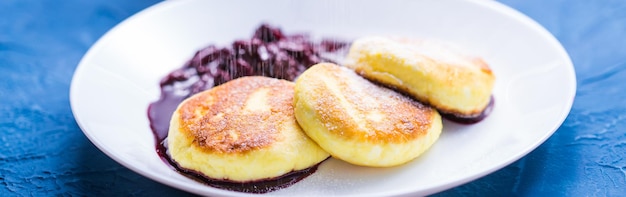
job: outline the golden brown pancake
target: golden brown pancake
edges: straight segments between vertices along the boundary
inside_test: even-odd
[[[495,77],[488,65],[480,58],[467,55],[451,45],[434,41],[401,39],[393,39],[381,37],[366,37],[354,41],[344,64],[366,78],[383,84],[406,93],[418,100],[433,106],[443,113],[450,114],[465,118],[477,117],[488,107],[495,81]]]
[[[296,119],[308,136],[334,157],[357,165],[381,167],[399,165],[412,160],[428,149],[438,138],[442,130],[442,121],[440,115],[435,109],[421,104],[390,89],[376,85],[356,74],[353,70],[328,63],[320,63],[308,69],[297,79],[294,98]]]
[[[168,140],[170,157],[181,167],[199,172],[210,178],[238,182],[245,182],[266,179],[271,179],[293,171],[308,168],[326,159],[330,155],[305,135],[295,120],[293,104],[294,86],[293,82],[265,77],[256,76],[239,78],[197,94],[182,102],[174,113],[171,121]]]

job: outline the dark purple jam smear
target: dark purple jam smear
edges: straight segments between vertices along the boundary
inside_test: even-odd
[[[479,114],[475,116],[469,117],[465,116],[461,116],[457,114],[451,113],[439,112],[443,116],[442,117],[454,122],[462,124],[473,124],[481,121],[485,118],[492,112],[494,105],[495,100],[493,96],[491,96],[488,104],[484,110]]]
[[[237,183],[229,181],[212,179],[192,170],[181,168],[167,155],[167,148],[164,143],[167,138],[171,116],[179,104],[185,99],[195,94],[240,77],[257,75],[289,80],[292,81],[303,72],[311,66],[321,62],[338,63],[336,57],[343,57],[347,52],[350,43],[330,39],[314,42],[306,35],[302,34],[286,35],[279,29],[264,24],[257,28],[251,39],[234,41],[230,47],[219,47],[212,45],[200,50],[182,67],[173,71],[160,81],[161,94],[159,99],[148,106],[148,115],[151,128],[155,136],[157,152],[165,162],[181,173],[213,187],[236,191],[251,193],[264,193],[287,187],[310,175],[317,170],[317,165],[300,171],[294,171],[277,178],[244,183]]]
[[[260,194],[274,191],[291,186],[292,185],[314,173],[322,162],[319,163],[313,166],[302,170],[292,171],[281,176],[270,179],[266,179],[247,182],[237,182],[215,179],[208,177],[197,171],[181,167],[168,156],[165,140],[164,143],[157,146],[157,153],[161,156],[162,160],[168,164],[177,171],[190,178],[208,185],[212,187],[233,191],[252,193],[256,193]]]
[[[166,141],[171,117],[177,106],[185,99],[195,94],[240,77],[257,75],[289,80],[292,81],[303,72],[311,66],[321,62],[338,63],[345,55],[351,43],[329,39],[314,43],[306,34],[285,35],[280,29],[265,24],[257,28],[251,39],[233,41],[230,47],[219,47],[212,45],[200,50],[182,67],[173,71],[160,81],[161,94],[159,99],[148,106],[148,118],[157,143],[155,149],[163,161],[179,172],[186,176],[216,188],[249,193],[265,193],[288,187],[305,178],[316,171],[319,164],[309,168],[291,172],[276,178],[246,182],[234,182],[209,178],[196,171],[181,167],[167,155]],[[494,100],[492,96],[488,106],[479,116],[465,117],[450,113],[441,112],[443,117],[455,122],[465,124],[471,124],[479,122],[489,115],[494,105]]]
[[[218,48],[212,45],[200,50],[182,67],[173,71],[160,81],[161,92],[160,99],[150,104],[148,111],[151,127],[155,134],[158,143],[166,138],[169,127],[169,122],[172,114],[178,105],[186,98],[190,96],[239,77],[257,75],[289,80],[293,80],[312,65],[322,62],[338,63],[334,57],[338,56],[343,57],[347,52],[350,43],[328,39],[318,42],[313,42],[308,36],[303,34],[285,35],[280,29],[271,27],[267,25],[261,25],[255,32],[252,38],[247,40],[238,40],[232,43],[231,47]]]

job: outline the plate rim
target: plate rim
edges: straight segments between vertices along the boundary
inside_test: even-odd
[[[560,57],[557,59],[565,61],[567,72],[566,77],[571,84],[568,88],[567,93],[569,93],[568,98],[560,114],[559,120],[552,123],[549,132],[545,132],[542,137],[524,150],[517,153],[504,160],[495,167],[474,174],[443,185],[434,186],[420,192],[431,194],[453,188],[480,178],[499,170],[517,161],[539,147],[556,132],[567,118],[571,110],[575,99],[577,88],[575,68],[569,55],[561,43],[546,29],[536,21],[520,12],[498,1],[470,0],[463,0],[483,7],[488,8],[500,14],[507,15],[517,21],[522,22],[528,27],[535,31],[545,39],[551,42],[547,44],[556,49]],[[93,144],[103,153],[121,165],[145,177],[147,177],[162,184],[188,192],[207,195],[181,183],[169,181],[162,177],[156,176],[148,172],[134,166],[126,162],[120,157],[108,151],[101,142],[88,131],[85,125],[86,120],[83,120],[81,113],[76,106],[77,97],[80,97],[76,89],[76,82],[80,77],[81,71],[85,69],[85,63],[96,53],[100,51],[102,43],[107,40],[107,36],[125,26],[125,24],[137,18],[156,13],[164,9],[172,9],[174,6],[181,5],[183,1],[162,1],[137,12],[114,26],[103,34],[88,50],[79,62],[74,71],[71,81],[69,95],[70,104],[73,116],[82,132],[89,140]],[[410,187],[383,193],[366,194],[357,196],[400,195],[409,195],[419,191],[411,190]],[[215,195],[257,196],[254,194],[242,193],[223,190],[211,187],[207,187]],[[266,194],[272,196],[271,193]]]

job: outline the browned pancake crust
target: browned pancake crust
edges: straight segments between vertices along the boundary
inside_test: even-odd
[[[390,89],[374,84],[358,75],[352,70],[332,64],[321,64],[310,69],[319,69],[319,72],[308,72],[319,76],[312,76],[307,79],[320,79],[318,80],[307,80],[308,85],[314,87],[311,95],[315,95],[315,110],[322,122],[332,126],[327,129],[337,137],[362,141],[386,143],[401,143],[414,140],[427,134],[430,128],[436,112],[433,108],[426,106]],[[330,89],[333,84],[341,91],[339,96]],[[358,119],[362,120],[370,118],[377,121],[369,121],[359,122]],[[349,106],[341,105],[343,99]],[[370,132],[365,134],[363,129]],[[365,128],[358,126],[362,124]],[[374,101],[369,102],[364,100]]]
[[[180,132],[193,140],[193,145],[206,152],[229,153],[241,153],[266,147],[279,140],[279,125],[293,117],[294,112],[292,106],[294,91],[294,83],[283,80],[255,76],[239,78],[193,96],[179,106],[180,120]],[[260,91],[266,91],[272,96],[262,99],[263,103],[251,103],[255,106],[247,106],[251,95]],[[249,110],[257,107],[269,107],[270,110]]]

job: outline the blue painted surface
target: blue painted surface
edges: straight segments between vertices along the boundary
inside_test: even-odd
[[[1,0],[0,5],[0,196],[84,195],[111,196],[181,196],[190,195],[143,177],[123,167],[107,157],[91,144],[79,129],[71,113],[68,96],[71,77],[78,62],[91,45],[110,28],[135,13],[160,1],[154,0],[67,0],[62,2],[42,0]],[[626,81],[626,13],[626,0],[553,0],[549,1],[531,0],[503,0],[502,2],[519,10],[545,26],[564,46],[570,55],[576,68],[578,90],[572,111],[564,123],[553,136],[537,149],[513,164],[480,179],[435,195],[441,196],[626,196]]]

